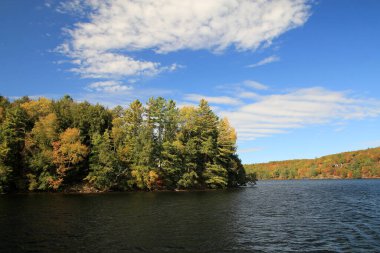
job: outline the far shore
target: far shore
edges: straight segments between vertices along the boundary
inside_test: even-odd
[[[361,180],[376,179],[380,179],[380,177],[365,177],[361,178],[302,178],[284,179],[280,179],[276,178],[270,179],[259,179],[256,181],[289,181],[306,180]]]

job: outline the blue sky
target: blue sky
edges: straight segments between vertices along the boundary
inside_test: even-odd
[[[0,93],[12,99],[25,95],[58,98],[65,94],[69,94],[78,101],[98,102],[110,107],[118,104],[125,105],[137,98],[145,102],[150,96],[161,96],[176,100],[179,106],[196,104],[201,97],[207,98],[220,117],[227,116],[238,132],[238,151],[241,158],[246,163],[298,158],[312,158],[332,153],[379,146],[380,106],[380,0],[322,0],[318,1],[292,0],[271,1],[245,0],[196,1],[192,0],[148,0],[143,3],[124,0],[74,0],[70,1],[36,0],[32,1],[2,0],[0,4]]]

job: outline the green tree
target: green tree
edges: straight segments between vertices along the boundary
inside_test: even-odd
[[[117,155],[113,146],[113,144],[108,131],[107,131],[102,135],[96,132],[93,136],[92,141],[92,149],[90,155],[90,171],[88,175],[85,179],[89,181],[89,183],[93,185],[98,189],[103,191],[113,189],[119,189],[124,190],[128,188],[127,181],[128,173],[128,169],[122,166],[122,163],[117,159]]]
[[[10,178],[9,178],[12,171],[11,167],[6,165],[5,163],[7,155],[9,151],[9,149],[6,144],[7,143],[3,142],[0,138],[0,193],[6,192],[8,190]]]
[[[182,152],[183,148],[182,144],[178,141],[171,142],[166,140],[163,144],[161,169],[162,169],[162,175],[164,179],[164,184],[167,188],[171,189],[175,189],[177,187],[177,183],[181,177],[182,170],[181,168],[183,164]]]
[[[142,127],[143,119],[143,114],[144,108],[139,100],[134,100],[125,111],[122,111],[120,107],[119,110],[112,122],[113,128],[112,126],[111,135],[114,141],[114,145],[118,155],[119,159],[130,165],[137,162],[138,158],[138,152],[139,148],[137,144],[137,140]]]
[[[217,148],[218,128],[217,130],[218,123],[218,119],[216,115],[212,111],[206,100],[202,99],[199,104],[197,110],[195,130],[197,131],[200,137],[200,151],[201,155],[200,160],[200,168],[204,170],[206,163],[213,162],[213,158],[217,153]]]
[[[178,182],[178,187],[182,189],[190,189],[199,187],[199,180],[198,182],[199,177],[197,173],[193,170],[184,173],[181,178]]]
[[[74,104],[71,106],[72,114],[73,127],[80,129],[82,143],[89,145],[91,141],[91,136],[96,133],[103,134],[105,130],[110,129],[112,120],[112,116],[111,112],[99,104],[92,105],[86,101],[78,104]]]
[[[68,128],[73,127],[73,109],[74,103],[73,99],[68,95],[63,96],[60,100],[53,102],[53,110],[56,115],[57,115],[59,126],[59,131],[62,132],[64,131]]]
[[[0,150],[1,182],[2,191],[15,189],[19,188],[23,189],[25,187],[24,172],[24,157],[23,153],[25,144],[25,137],[27,130],[28,123],[27,119],[28,119],[26,112],[19,104],[8,107],[6,114],[4,121],[1,125],[0,138]]]
[[[208,187],[213,189],[218,188],[226,188],[228,184],[227,171],[226,169],[219,165],[215,164],[207,164],[205,169],[203,173],[203,176]]]
[[[4,121],[5,117],[6,111],[10,104],[9,100],[7,98],[0,95],[0,124]]]
[[[181,177],[177,184],[179,188],[196,188],[200,187],[201,180],[198,173],[198,168],[202,166],[199,165],[201,160],[200,147],[201,140],[199,130],[196,119],[197,117],[197,108],[193,107],[183,107],[179,112],[179,131],[177,135],[177,148],[178,152],[177,155],[180,156],[181,162]]]

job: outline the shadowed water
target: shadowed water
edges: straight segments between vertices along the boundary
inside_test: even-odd
[[[300,181],[261,181],[254,187],[222,191],[190,192],[154,192],[87,194],[34,194],[4,195],[0,196],[0,252],[166,252],[269,252],[288,251],[375,252],[380,252],[380,180],[302,180]]]

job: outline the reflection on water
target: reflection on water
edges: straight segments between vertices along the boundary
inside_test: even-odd
[[[289,251],[349,251],[380,252],[380,180],[331,180],[305,181],[261,181],[254,187],[222,191],[193,192],[119,193],[80,195],[76,194],[48,194],[0,195],[0,252],[36,251],[41,252],[65,252],[69,251],[86,252],[241,252],[262,251],[266,252]]]

